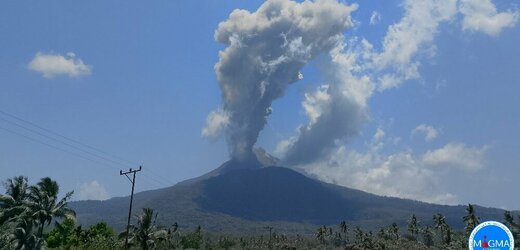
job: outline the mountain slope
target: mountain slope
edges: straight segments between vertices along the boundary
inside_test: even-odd
[[[280,231],[305,233],[311,232],[317,225],[336,224],[343,220],[369,228],[385,226],[395,222],[403,226],[413,212],[422,220],[428,224],[435,213],[443,213],[451,225],[461,229],[465,206],[444,206],[403,199],[378,196],[361,191],[317,181],[288,168],[276,167],[239,167],[242,163],[230,161],[224,164],[218,169],[207,175],[180,183],[172,187],[139,193],[134,196],[134,213],[138,213],[142,207],[150,207],[159,212],[158,220],[164,225],[170,225],[177,221],[182,227],[193,227],[199,225],[209,230],[236,232],[257,231],[268,225],[275,225]],[[78,222],[85,224],[91,224],[103,219],[120,230],[125,226],[129,199],[120,197],[104,201],[81,201],[70,203],[78,215]],[[484,220],[502,220],[504,210],[490,208],[476,207],[477,214]]]

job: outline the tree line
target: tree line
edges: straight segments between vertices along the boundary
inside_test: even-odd
[[[167,228],[157,221],[158,214],[151,208],[145,208],[135,217],[137,223],[130,226],[129,235],[129,245],[131,249],[305,249],[438,249],[467,249],[467,240],[471,232],[481,221],[477,214],[473,205],[469,204],[462,219],[465,225],[464,230],[454,230],[448,224],[444,215],[436,214],[432,216],[432,220],[424,225],[413,213],[410,217],[406,228],[400,228],[395,222],[374,232],[342,221],[337,225],[324,225],[316,229],[314,235],[287,235],[278,233],[270,227],[267,235],[253,235],[241,236],[210,232],[204,232],[200,226],[194,229],[181,231],[177,222]],[[76,223],[74,211],[68,205],[74,191],[67,192],[63,197],[59,199],[59,184],[47,177],[30,186],[26,177],[18,176],[4,181],[5,194],[0,194],[0,249],[122,249],[125,243],[126,231],[118,234],[106,222],[99,222],[86,228]],[[512,231],[517,243],[520,238],[520,217],[516,218],[507,210],[504,214],[504,222]]]

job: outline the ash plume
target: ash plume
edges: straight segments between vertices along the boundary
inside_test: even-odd
[[[369,118],[368,101],[373,94],[374,86],[369,77],[365,75],[357,75],[354,71],[357,67],[358,60],[352,51],[344,51],[345,44],[340,44],[330,52],[330,61],[324,63],[322,72],[328,83],[317,88],[315,92],[306,93],[302,102],[303,109],[309,119],[308,123],[300,126],[296,135],[280,142],[276,150],[284,155],[284,164],[295,165],[303,164],[315,161],[325,156],[336,147],[337,143],[356,136],[360,128]]]
[[[222,94],[222,107],[209,115],[203,135],[213,137],[224,131],[228,143],[231,157],[239,160],[253,157],[253,147],[260,132],[265,126],[267,116],[271,114],[271,105],[274,100],[283,96],[285,89],[291,84],[301,78],[300,70],[311,60],[322,53],[327,53],[342,41],[344,31],[353,25],[349,14],[358,7],[345,5],[334,0],[305,1],[301,3],[285,0],[268,0],[260,6],[256,13],[245,10],[234,10],[226,21],[219,24],[214,36],[217,41],[228,46],[219,55],[219,61],[214,67]]]

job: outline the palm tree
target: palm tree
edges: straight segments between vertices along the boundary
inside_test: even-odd
[[[21,176],[17,176],[12,179],[8,179],[3,183],[6,191],[4,195],[0,195],[0,225],[4,225],[2,235],[10,245],[10,248],[19,249],[35,249],[39,248],[43,245],[40,239],[34,235],[33,228],[33,223],[31,218],[26,218],[26,210],[25,203],[28,196],[28,184],[27,177]]]
[[[154,211],[149,208],[143,208],[143,213],[137,217],[138,221],[137,226],[133,225],[130,226],[129,235],[129,244],[139,244],[140,248],[144,250],[147,250],[154,246],[156,242],[166,240],[167,234],[167,230],[159,230],[156,225],[155,222],[157,215],[156,213],[154,219]],[[120,234],[120,238],[126,237],[126,231]]]
[[[33,231],[35,227],[33,221],[24,218],[19,220],[11,234],[9,235],[9,239],[12,248],[17,250],[34,249],[42,249],[44,245],[44,240],[40,237],[36,236]]]
[[[24,202],[28,195],[28,184],[27,177],[23,176],[17,176],[12,179],[8,179],[4,184],[5,190],[6,190],[5,195],[0,195],[0,225],[20,214],[24,211]]]
[[[444,244],[449,245],[451,241],[451,229],[447,223],[446,220],[445,216],[439,213],[433,216],[433,218],[434,224],[436,229],[440,231],[441,240]]]
[[[66,193],[65,197],[59,200],[58,201],[59,185],[48,177],[43,178],[34,186],[29,187],[29,193],[26,204],[29,210],[29,216],[33,219],[38,222],[39,231],[37,236],[42,237],[44,227],[52,222],[53,218],[63,218],[73,216],[75,216],[75,212],[67,206],[70,199],[73,193],[73,191]]]
[[[434,228],[439,231],[440,231],[440,234],[441,240],[444,236],[445,225],[446,223],[445,218],[442,214],[438,213],[438,214],[433,215]]]
[[[506,223],[506,224],[511,225],[515,224],[514,222],[514,218],[510,211],[505,211],[504,214],[504,219]]]
[[[423,238],[423,242],[426,246],[430,247],[434,245],[433,236],[433,234],[429,226],[425,226],[421,231],[422,237]]]
[[[388,228],[388,232],[391,237],[393,237],[393,239],[397,241],[398,239],[399,241],[399,228],[396,223],[392,223],[390,227]]]
[[[358,244],[362,244],[365,240],[365,234],[359,226],[356,226],[356,228],[354,230],[356,242]]]
[[[480,224],[480,218],[475,215],[475,210],[473,206],[474,205],[468,204],[468,206],[466,209],[466,215],[462,217],[465,224],[465,229],[467,234],[470,234],[475,227],[479,224]]]
[[[168,244],[168,248],[171,249],[176,249],[180,241],[180,234],[178,228],[178,224],[176,221],[166,232],[166,239]]]
[[[348,230],[348,226],[346,222],[346,221],[342,220],[344,221],[341,221],[340,226],[339,224],[340,230],[344,235],[344,242],[346,243],[348,242],[347,235]]]
[[[416,240],[419,232],[419,222],[415,214],[412,214],[412,215],[409,221],[408,222],[408,230],[412,236],[413,236]]]
[[[322,245],[325,241],[325,237],[327,232],[326,226],[322,226],[324,227],[319,227],[315,235],[317,240],[318,239]]]
[[[332,227],[329,227],[327,231],[326,229],[326,235],[329,239],[330,240],[331,240],[333,235],[333,231]]]
[[[445,235],[444,235],[443,239],[443,243],[446,245],[450,245],[450,244],[452,240],[452,229],[448,226],[447,226]]]
[[[445,231],[447,227],[446,219],[445,216],[439,213],[435,215],[434,214],[433,218],[435,229],[442,231]]]

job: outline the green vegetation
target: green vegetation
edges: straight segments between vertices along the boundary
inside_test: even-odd
[[[464,230],[453,230],[447,222],[444,214],[434,214],[430,222],[420,222],[415,214],[411,215],[406,228],[400,228],[398,224],[394,223],[373,232],[341,220],[337,225],[325,225],[318,227],[313,235],[286,234],[278,233],[275,227],[265,227],[264,233],[237,235],[212,232],[205,232],[201,227],[180,229],[177,222],[168,227],[160,225],[157,219],[157,214],[151,208],[144,208],[135,219],[136,224],[130,226],[128,236],[130,249],[299,249],[465,249],[468,235],[480,222],[473,205],[469,204],[466,209],[466,214],[461,218],[465,225]],[[117,234],[106,222],[99,222],[85,229],[75,222],[75,213],[67,205],[73,192],[67,192],[63,198],[58,199],[59,187],[57,183],[49,178],[43,178],[33,186],[29,185],[26,177],[19,176],[4,182],[6,193],[0,196],[0,249],[123,249],[127,231]],[[520,218],[515,219],[511,212],[505,212],[504,221],[512,230],[516,240],[520,238]]]
[[[153,210],[148,208],[144,208],[142,214],[138,217],[138,221],[137,226],[131,225],[129,229],[128,236],[128,241],[130,246],[137,246],[141,249],[146,250],[156,247],[155,246],[158,242],[166,240],[167,235],[167,231],[163,229],[158,229],[155,223],[156,215],[154,219],[154,214]],[[126,231],[120,234],[119,239],[126,239]]]
[[[520,222],[515,222],[513,215],[508,211],[506,211],[504,215],[505,218],[504,219],[506,224],[512,231],[512,233],[514,237],[515,242],[520,242]],[[518,218],[520,221],[520,216]]]
[[[19,176],[12,179],[8,179],[4,184],[6,190],[5,194],[0,196],[0,217],[1,227],[5,228],[2,232],[1,238],[3,243],[14,249],[39,249],[46,245],[43,233],[45,227],[49,225],[55,219],[71,217],[75,215],[73,211],[67,207],[67,203],[74,192],[68,192],[62,199],[58,199],[59,187],[56,182],[47,177],[42,179],[35,185],[29,186],[26,177]]]

